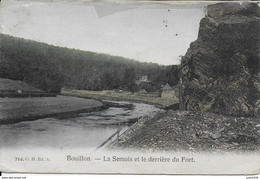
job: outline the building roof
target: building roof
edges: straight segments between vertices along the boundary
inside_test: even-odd
[[[163,86],[162,90],[173,90],[173,89],[167,82],[167,84]]]

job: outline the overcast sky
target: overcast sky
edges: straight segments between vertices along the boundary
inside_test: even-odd
[[[71,3],[63,1],[56,2],[32,1],[12,1],[5,0],[0,9],[0,29],[2,33],[55,45],[103,53],[135,59],[144,62],[152,62],[167,65],[179,63],[179,56],[185,54],[191,42],[197,39],[199,23],[205,14],[204,5],[177,5],[161,3],[119,3],[103,2],[99,1],[95,2],[76,2]]]

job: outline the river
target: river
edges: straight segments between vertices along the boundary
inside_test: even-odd
[[[91,151],[95,150],[111,136],[119,130],[119,135],[120,134],[129,128],[137,118],[148,115],[153,115],[161,109],[154,107],[156,106],[140,103],[105,101],[107,102],[117,104],[116,106],[111,106],[105,110],[101,111],[86,113],[80,113],[75,117],[67,119],[46,118],[33,121],[25,121],[14,124],[0,125],[0,148],[13,148],[17,147],[27,149],[38,147],[45,148],[57,148],[64,149],[83,148]],[[107,142],[103,147],[107,145],[110,142]],[[133,107],[125,107],[130,105]]]

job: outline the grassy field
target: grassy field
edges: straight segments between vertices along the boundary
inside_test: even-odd
[[[59,96],[57,97],[45,97],[23,98],[0,98],[0,124],[7,124],[14,123],[22,121],[35,120],[42,118],[51,117],[59,117],[63,118],[68,117],[76,113],[81,112],[87,112],[101,109],[103,105],[100,101],[67,96]]]
[[[158,93],[154,93],[140,92],[133,93],[126,91],[116,91],[110,90],[98,91],[78,90],[73,90],[63,89],[62,91],[62,95],[76,96],[81,97],[96,99],[103,100],[116,100],[127,101],[142,102],[144,103],[156,105],[156,106],[164,108],[171,105],[178,103],[180,101],[177,99],[162,99]]]

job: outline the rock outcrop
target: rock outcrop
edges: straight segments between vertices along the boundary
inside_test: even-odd
[[[201,20],[198,38],[195,42],[191,43],[190,47],[181,62],[180,83],[180,108],[184,110],[213,112],[222,114],[238,116],[259,116],[260,110],[260,32],[260,9],[257,3],[221,3],[207,6],[207,12],[206,17]]]

